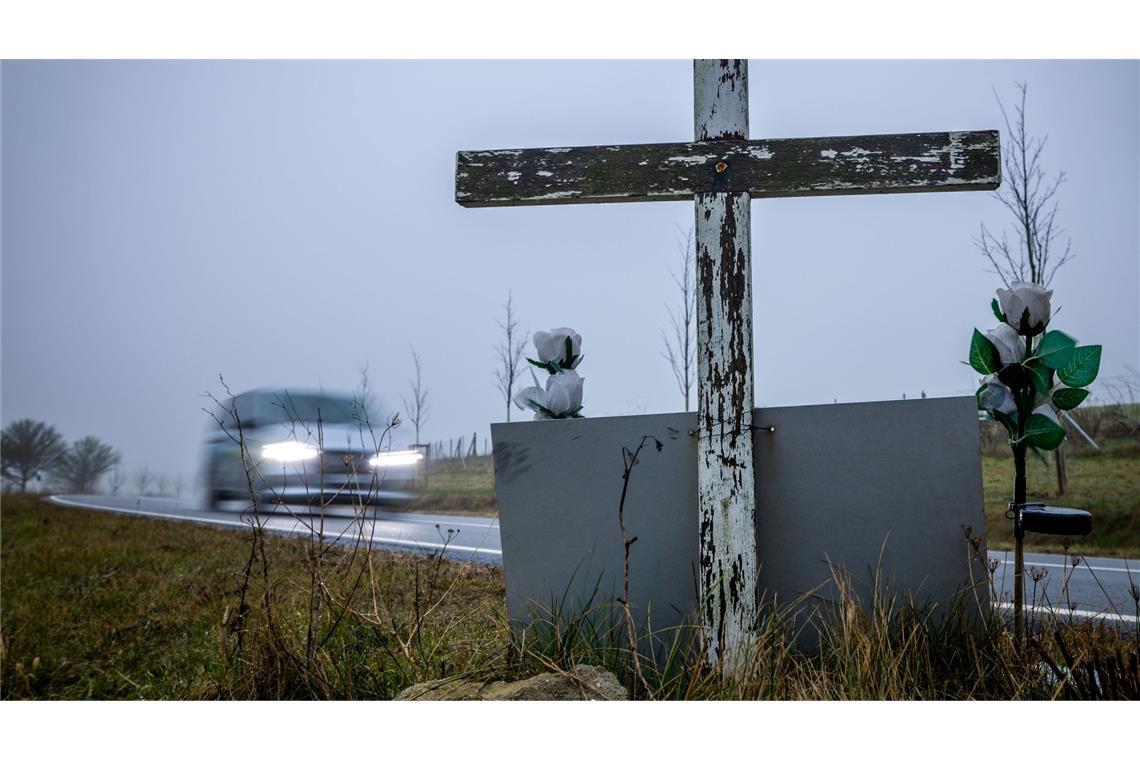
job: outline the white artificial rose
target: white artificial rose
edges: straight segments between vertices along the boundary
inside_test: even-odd
[[[527,411],[537,411],[533,403],[544,405],[546,395],[544,390],[540,387],[536,386],[530,386],[522,389],[514,395],[513,400],[516,405],[521,409]]]
[[[583,388],[584,379],[572,370],[565,370],[549,377],[547,381],[544,406],[556,417],[563,417],[571,415],[582,406]]]
[[[573,370],[580,361],[581,336],[571,328],[564,327],[553,329],[549,331],[539,331],[535,333],[533,341],[538,353],[538,362],[557,365],[566,360],[566,352],[565,341],[568,336],[571,340],[571,351],[575,358],[573,364],[564,368]]]
[[[1025,357],[1026,346],[1024,338],[1018,334],[1016,330],[1005,322],[986,332],[986,336],[997,349],[1003,365],[1020,363]]]
[[[1010,417],[1017,412],[1017,407],[1011,390],[997,379],[997,374],[991,374],[982,379],[985,389],[979,395],[979,408],[991,413],[998,412]]]
[[[1011,285],[1009,290],[998,288],[997,294],[1000,307],[1008,324],[1022,334],[1035,334],[1042,331],[1050,319],[1052,291],[1031,283],[1016,282]],[[1027,309],[1028,311],[1028,332],[1023,332],[1021,321]]]

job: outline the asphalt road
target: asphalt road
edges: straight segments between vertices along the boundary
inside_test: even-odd
[[[444,553],[454,559],[502,563],[498,519],[385,511],[370,512],[365,520],[354,517],[351,508],[328,508],[324,519],[306,514],[277,513],[257,516],[266,531],[284,536],[308,536],[319,528],[327,541],[369,544],[375,548]],[[1138,626],[1137,605],[1131,594],[1132,583],[1140,588],[1140,560],[1088,557],[1081,556],[1075,565],[1071,556],[1026,553],[1026,606],[1039,612],[1071,616],[1077,620],[1092,618]],[[237,501],[218,511],[206,510],[193,501],[163,498],[135,498],[67,495],[48,497],[55,504],[156,518],[178,520],[236,528],[248,526],[252,518]],[[997,563],[993,578],[999,606],[1012,610],[1013,552],[989,552],[990,560]]]
[[[364,520],[354,517],[351,507],[329,507],[324,517],[284,511],[256,516],[266,532],[287,536],[310,536],[319,529],[326,540],[349,544],[360,543],[382,548],[432,553],[442,551],[451,558],[501,563],[501,551],[497,519],[383,511],[373,511]],[[132,498],[82,495],[51,496],[47,500],[58,505],[236,528],[249,527],[254,516],[243,510],[241,503],[224,503],[221,510],[207,510],[192,501],[150,497]]]

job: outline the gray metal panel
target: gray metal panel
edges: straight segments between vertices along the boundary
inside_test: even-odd
[[[761,593],[789,601],[831,579],[828,560],[847,569],[860,592],[868,593],[873,570],[878,566],[883,580],[924,601],[946,603],[972,579],[961,524],[971,525],[984,544],[984,519],[976,404],[974,397],[757,409],[756,426],[775,426],[775,432],[755,432],[758,505],[757,531]],[[639,540],[631,548],[631,601],[640,618],[650,607],[654,630],[678,624],[695,609],[697,546],[696,440],[689,435],[695,414],[675,414],[496,424],[492,430],[508,609],[513,619],[526,620],[532,615],[531,599],[544,608],[565,599],[569,609],[581,604],[598,585],[602,596],[620,597],[622,580],[622,547],[617,515],[622,485],[622,447],[634,449],[643,435],[654,435],[664,444],[661,452],[648,445],[633,472],[626,507],[627,531]],[[974,580],[985,579],[985,569],[974,565]]]

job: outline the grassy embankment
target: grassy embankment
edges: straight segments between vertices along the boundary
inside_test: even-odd
[[[806,623],[822,630],[819,649],[801,652],[789,643],[790,618],[780,609],[767,615],[745,676],[721,681],[703,667],[704,655],[687,649],[661,669],[646,660],[635,670],[619,614],[615,627],[593,628],[576,619],[535,627],[512,639],[505,618],[502,572],[500,568],[443,561],[436,557],[367,552],[201,526],[87,512],[48,505],[28,496],[5,496],[0,511],[2,597],[0,683],[4,698],[389,698],[411,683],[453,676],[511,680],[544,670],[565,670],[578,663],[603,665],[615,672],[637,697],[684,698],[870,699],[1140,697],[1140,643],[1137,632],[1050,623],[1034,645],[1019,652],[998,620],[986,617],[982,626],[943,625],[891,598],[877,599],[869,615],[850,597],[836,606],[837,614]],[[1066,681],[1066,667],[1080,676]]]
[[[447,461],[433,465],[428,475],[426,484],[417,494],[417,498],[404,508],[411,511],[446,514],[459,514],[493,516],[497,514],[494,492],[493,467],[490,455],[468,458],[463,464],[458,461]]]
[[[1069,551],[1073,553],[1106,556],[1140,557],[1140,444],[1126,440],[1110,439],[1099,453],[1067,446],[1068,487],[1065,496],[1058,496],[1056,474],[1050,454],[1045,462],[1032,455],[1027,460],[1028,499],[1056,505],[1086,508],[1093,514],[1093,532],[1072,542]],[[1012,493],[1014,470],[1012,457],[987,456],[982,459],[988,542],[991,549],[1013,549],[1011,521],[1005,518],[1006,504]],[[1026,551],[1061,552],[1065,548],[1059,537],[1028,534],[1026,540]]]
[[[481,565],[462,565],[422,556],[380,552],[372,554],[272,537],[254,543],[251,532],[121,516],[53,506],[33,496],[4,495],[0,511],[0,578],[2,583],[0,687],[4,698],[146,698],[153,699],[341,697],[387,698],[409,683],[459,670],[478,671],[504,650],[502,569]],[[326,595],[312,595],[315,560]],[[242,585],[247,585],[246,608],[241,607]],[[254,548],[249,584],[243,584]]]

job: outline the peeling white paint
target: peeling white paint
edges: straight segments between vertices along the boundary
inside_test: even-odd
[[[580,194],[578,191],[570,190],[564,191],[554,191],[538,195],[531,196],[531,200],[539,201],[544,200],[556,200],[574,198],[578,197]]]
[[[820,155],[825,158],[830,159],[835,159],[838,154],[836,150],[832,149],[826,149],[820,151]]]
[[[747,150],[749,155],[756,159],[763,160],[767,160],[773,158],[774,154],[769,150],[768,146],[750,146]]]
[[[936,148],[930,150],[923,154],[918,156],[900,156],[902,155],[891,156],[891,160],[896,163],[911,162],[912,168],[916,168],[913,164],[922,163],[941,163],[942,157],[942,150]]]
[[[517,171],[510,171],[506,173],[506,178],[513,183],[517,183],[521,177],[521,173]]]
[[[859,164],[870,162],[870,156],[874,155],[878,155],[881,151],[870,151],[866,149],[858,147],[854,147],[847,151],[842,152],[841,155]]]
[[[553,176],[553,172],[545,170],[540,170],[535,173],[539,176],[544,177],[549,177]]]
[[[717,154],[710,155],[699,155],[671,156],[666,159],[669,163],[679,163],[687,165],[700,165],[708,163],[717,159]]]
[[[964,135],[960,132],[950,132],[949,161],[950,166],[949,171],[952,175],[957,170],[965,167],[966,159],[963,153],[963,147],[962,143]]]
[[[751,430],[753,399],[750,198],[748,193],[701,193],[695,197],[695,245],[697,256],[697,388],[697,462],[699,533],[699,597],[710,662],[720,662],[731,674],[751,647],[757,615],[756,478]],[[694,62],[694,125],[696,138],[748,137],[747,61],[698,60]],[[718,160],[718,155],[732,144],[707,146],[713,155],[670,158],[688,164],[704,164]]]

